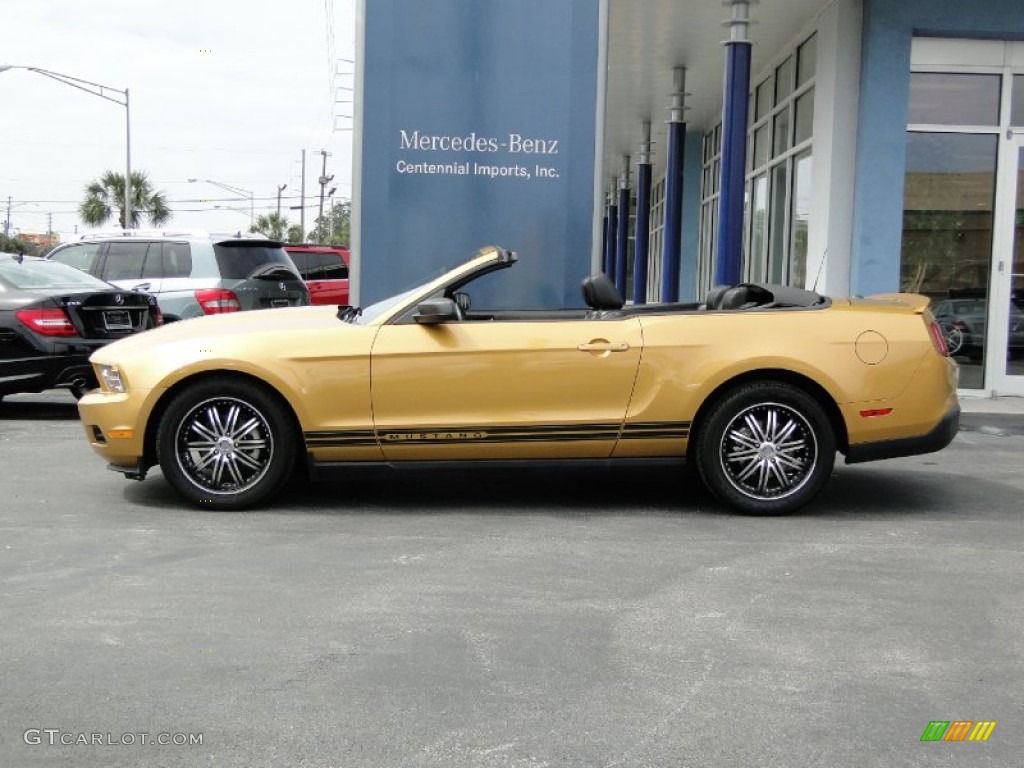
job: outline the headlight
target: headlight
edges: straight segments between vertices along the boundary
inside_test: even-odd
[[[119,370],[114,366],[100,364],[96,366],[100,382],[103,384],[104,388],[113,393],[123,393],[127,390]]]

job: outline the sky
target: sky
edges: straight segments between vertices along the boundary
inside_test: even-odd
[[[280,208],[293,224],[299,221],[301,193],[301,150],[306,150],[306,228],[310,229],[318,212],[323,149],[336,200],[351,197],[353,64],[355,57],[355,0],[291,0],[286,3],[257,3],[247,0],[0,0],[3,34],[0,40],[0,64],[44,69],[130,92],[131,169],[144,171],[155,189],[163,193],[174,215],[166,227],[223,231],[249,228],[251,192],[256,216],[277,210],[278,186],[285,185]],[[76,212],[87,184],[109,170],[124,174],[126,162],[126,108],[22,68],[0,72],[0,232],[10,196],[12,229],[45,234],[49,227],[64,236],[86,231]],[[205,181],[189,182],[190,178],[214,181],[243,191],[232,192]]]

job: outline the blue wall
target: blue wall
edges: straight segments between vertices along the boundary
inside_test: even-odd
[[[911,37],[921,36],[1024,40],[1024,0],[864,0],[862,59],[851,268],[851,293],[864,295],[898,289],[901,242]]]
[[[360,237],[360,298],[365,305],[466,259],[483,245],[494,244],[519,252],[522,261],[513,269],[514,293],[504,297],[508,304],[542,307],[581,305],[579,284],[591,267],[600,0],[369,0],[365,3],[362,162]]]

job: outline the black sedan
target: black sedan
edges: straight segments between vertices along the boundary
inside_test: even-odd
[[[88,358],[91,353],[108,342],[154,327],[162,322],[155,298],[147,294],[125,291],[71,267],[44,259],[0,253],[0,398],[8,394],[35,392],[62,387],[70,389],[76,397],[97,384]]]

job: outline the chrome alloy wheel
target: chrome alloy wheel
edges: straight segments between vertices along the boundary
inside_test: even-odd
[[[722,435],[719,450],[719,460],[726,480],[740,493],[754,500],[767,501],[786,498],[800,490],[809,480],[817,462],[818,445],[814,431],[806,418],[792,407],[778,403],[757,403],[742,410],[729,422]]]
[[[954,326],[950,326],[945,329],[945,339],[948,354],[952,356],[960,353],[965,343],[965,336],[964,332],[961,328]]]
[[[204,491],[213,494],[234,495],[253,487],[263,478],[271,464],[275,449],[273,435],[267,418],[248,402],[231,397],[217,397],[202,401],[189,410],[179,424],[175,439],[177,464],[189,481]]]

